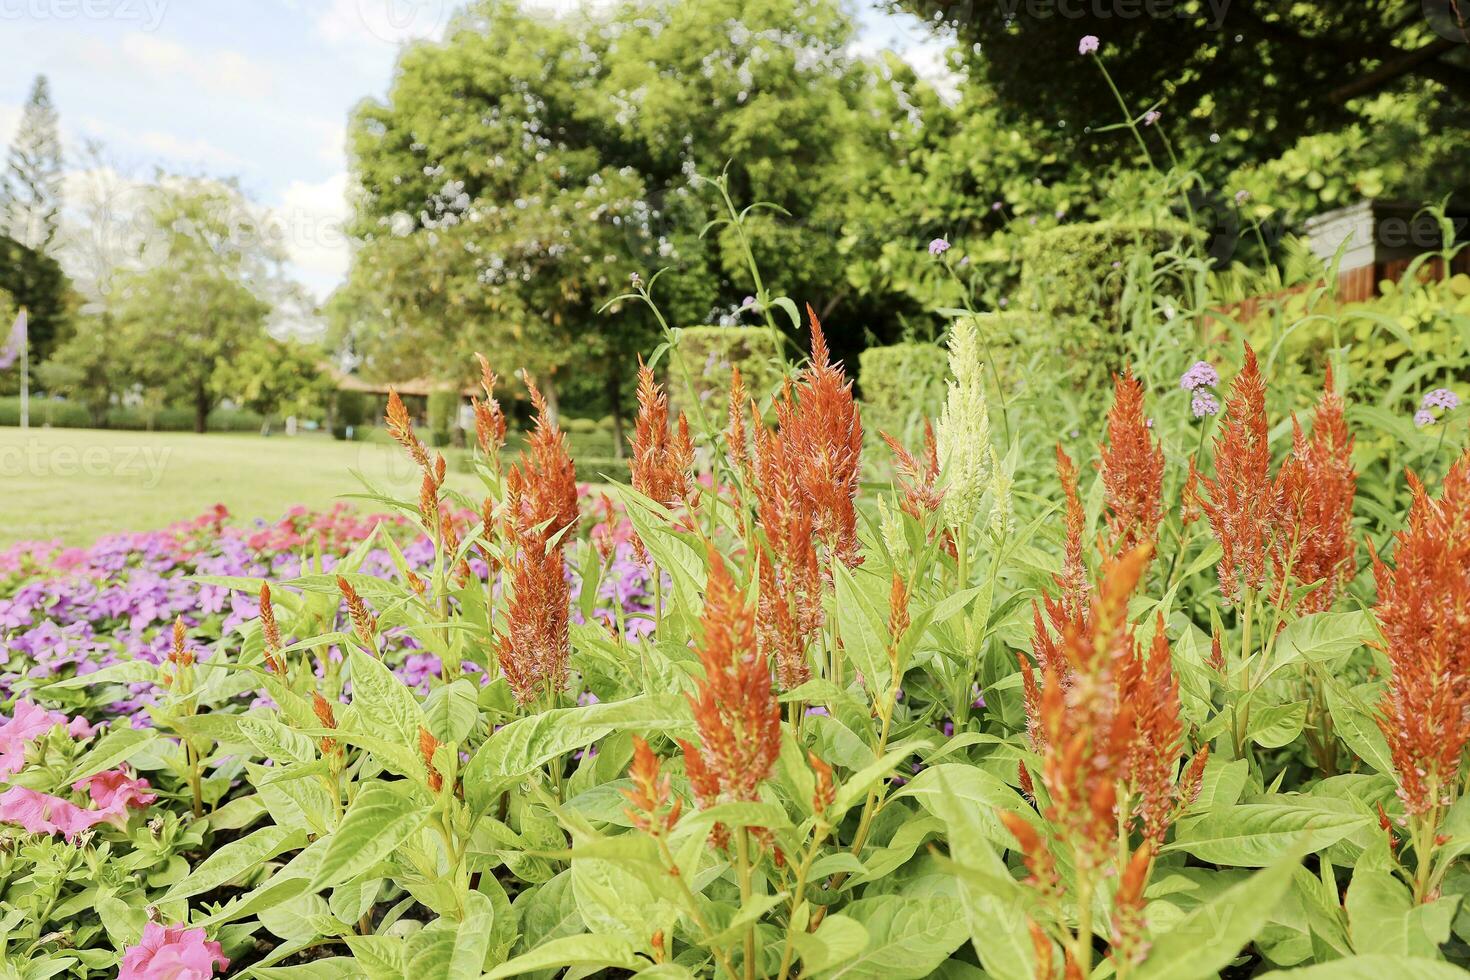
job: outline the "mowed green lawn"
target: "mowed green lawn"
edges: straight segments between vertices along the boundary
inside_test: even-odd
[[[0,427],[0,546],[27,539],[59,539],[70,544],[86,544],[106,533],[160,528],[198,514],[221,502],[237,517],[276,519],[296,503],[322,509],[362,487],[350,472],[355,469],[379,488],[416,500],[419,475],[396,446],[377,443],[346,443],[316,433],[296,437],[229,434],[156,433],[124,431]],[[455,472],[451,464],[448,485],[473,493],[479,482],[472,474]],[[373,507],[371,502],[348,501],[361,508]]]

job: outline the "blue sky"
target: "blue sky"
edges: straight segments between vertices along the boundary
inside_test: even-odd
[[[0,0],[0,143],[8,144],[34,75],[44,72],[50,79],[70,164],[80,166],[79,147],[89,138],[105,144],[107,169],[127,179],[145,179],[158,167],[182,173],[237,177],[252,200],[271,209],[284,227],[292,274],[320,299],[339,281],[347,265],[347,247],[336,227],[345,211],[346,167],[344,136],[348,112],[361,99],[385,94],[398,48],[407,39],[438,36],[455,5],[454,0]],[[896,49],[926,71],[937,67],[940,49],[913,18],[882,14],[869,0],[848,0],[862,27],[860,49]],[[533,5],[568,12],[578,9],[578,0],[532,0]],[[71,173],[68,186],[83,178]]]

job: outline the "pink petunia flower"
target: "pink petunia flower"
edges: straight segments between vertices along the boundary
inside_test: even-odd
[[[48,732],[55,726],[66,723],[65,716],[57,712],[48,711],[28,701],[20,701],[16,703],[14,716],[0,725],[0,778],[7,777],[23,768],[26,745],[35,738]]]
[[[218,942],[206,941],[204,928],[186,929],[182,926],[166,926],[150,922],[145,927],[140,943],[127,948],[124,953],[118,980],[212,980],[216,969],[223,970],[230,964]]]
[[[40,834],[60,833],[69,840],[93,825],[90,813],[65,800],[21,786],[13,786],[0,795],[0,822],[16,823],[29,833]]]
[[[149,791],[151,787],[147,779],[130,777],[123,768],[103,772],[76,783],[72,788],[79,792],[86,790],[98,809],[89,812],[93,823],[108,821],[121,828],[127,823],[127,807],[142,808],[154,802],[158,797]]]

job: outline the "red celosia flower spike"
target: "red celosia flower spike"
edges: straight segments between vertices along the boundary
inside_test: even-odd
[[[833,365],[819,321],[808,305],[812,336],[811,360],[795,385],[789,383],[776,405],[778,439],[783,443],[785,465],[790,468],[789,476],[813,514],[814,531],[834,555],[851,567],[859,562],[854,501],[858,485],[862,432],[859,414],[851,386],[840,365]]]
[[[922,460],[913,455],[889,434],[880,432],[880,436],[894,453],[898,488],[902,496],[901,509],[922,523],[941,506],[944,490],[938,485],[940,473],[935,432],[931,421],[925,418],[925,446]]]
[[[1216,476],[1212,479],[1199,476],[1200,504],[1223,551],[1218,567],[1222,595],[1230,602],[1240,598],[1242,585],[1249,590],[1259,589],[1264,579],[1266,549],[1276,506],[1276,488],[1269,475],[1270,458],[1265,400],[1266,387],[1253,349],[1246,343],[1244,366],[1231,385],[1220,432],[1214,441]]]
[[[259,616],[261,624],[264,650],[264,658],[267,669],[272,673],[284,674],[284,666],[278,658],[282,645],[281,634],[274,613],[270,589],[268,583],[262,582],[259,597]]]
[[[680,413],[674,431],[670,433],[667,395],[655,381],[653,371],[639,357],[637,398],[639,407],[632,439],[631,482],[634,489],[657,502],[669,506],[688,500],[692,486],[691,477],[694,461],[694,448],[685,415]],[[646,558],[641,540],[635,536],[633,544],[640,561]]]
[[[1278,580],[1304,585],[1320,583],[1303,597],[1296,609],[1303,614],[1328,610],[1354,573],[1355,542],[1351,527],[1357,475],[1351,460],[1354,441],[1345,424],[1343,397],[1334,390],[1332,370],[1329,364],[1309,440],[1294,417],[1293,451],[1283,464],[1277,478],[1277,526],[1271,554],[1273,570]]]
[[[660,775],[661,763],[646,741],[639,736],[633,735],[634,759],[628,773],[635,787],[621,791],[630,804],[624,811],[638,829],[656,835],[664,834],[673,829],[682,810],[682,802],[676,797],[665,813],[664,809],[671,799],[670,777]]]
[[[1164,458],[1162,449],[1152,435],[1144,414],[1144,387],[1130,372],[1114,376],[1114,401],[1107,420],[1107,439],[1100,449],[1099,467],[1104,487],[1104,499],[1110,538],[1109,551],[1127,552],[1141,544],[1155,542],[1162,513],[1161,505]]]
[[[511,468],[506,481],[508,518],[505,523],[507,542],[513,549],[508,570],[510,587],[505,631],[497,645],[497,659],[517,702],[525,706],[549,691],[558,692],[565,688],[569,645],[569,618],[570,590],[565,573],[561,544],[549,545],[539,526],[516,518],[536,508],[524,500],[526,493],[521,464]]]
[[[486,400],[482,402],[472,397],[472,405],[474,409],[477,441],[482,451],[491,456],[496,456],[505,441],[507,426],[505,415],[494,393],[498,378],[483,355],[475,353],[481,369],[481,384]]]
[[[632,439],[631,480],[634,489],[660,503],[672,505],[687,498],[690,488],[690,472],[693,466],[693,446],[686,419],[681,412],[675,431],[670,434],[667,396],[662,387],[655,382],[653,372],[639,357],[637,400],[639,407]]]
[[[435,766],[433,757],[440,744],[426,728],[420,727],[418,746],[421,758],[425,767],[430,792],[437,792],[443,787],[443,778]]]
[[[1380,707],[1379,725],[1388,743],[1405,809],[1412,818],[1450,803],[1470,731],[1470,451],[1466,451],[1447,472],[1439,499],[1435,501],[1412,473],[1408,476],[1414,497],[1406,530],[1397,534],[1393,568],[1372,555],[1379,597],[1375,613],[1384,637],[1384,650],[1393,669]]]
[[[711,556],[699,654],[705,673],[690,701],[700,742],[699,747],[682,741],[687,771],[701,808],[728,801],[756,801],[759,784],[770,775],[780,752],[781,736],[780,707],[774,693],[768,662],[756,653],[754,616],[729,575],[723,560],[716,554]],[[717,828],[717,844],[726,838]]]
[[[749,398],[738,366],[732,366],[727,416],[727,425],[724,434],[728,456],[735,468],[742,471],[748,466],[749,458],[745,420],[746,405]]]
[[[414,435],[411,417],[395,389],[390,388],[385,421],[390,435],[405,449],[416,464],[427,471],[430,467],[429,457],[423,443]]]
[[[575,470],[575,465],[567,449],[565,435],[552,419],[548,405],[528,374],[525,381],[537,414],[536,424],[517,465],[522,492],[518,496],[518,506],[512,509],[512,518],[521,526],[523,533],[539,535],[544,542],[574,527],[579,516]]]

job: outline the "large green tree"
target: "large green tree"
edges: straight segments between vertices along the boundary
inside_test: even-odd
[[[913,11],[930,23],[955,32],[972,53],[970,61],[1011,112],[1058,129],[1079,154],[1100,157],[1133,153],[1125,132],[1100,139],[1088,129],[1118,121],[1119,109],[1113,94],[1077,50],[1084,35],[1098,36],[1112,76],[1136,113],[1159,100],[1176,126],[1176,136],[1215,148],[1209,159],[1224,167],[1276,155],[1305,135],[1339,127],[1353,120],[1355,100],[1429,80],[1439,89],[1436,111],[1444,125],[1465,125],[1470,99],[1470,39],[1452,12],[1470,17],[1465,4],[1439,0],[1356,0],[1350,3],[1302,3],[1295,0],[890,0],[891,5]]]
[[[9,293],[17,306],[24,306],[28,313],[28,332],[32,364],[38,363],[50,355],[59,339],[64,334],[73,303],[70,282],[58,262],[46,254],[5,235],[0,235],[0,288]],[[8,321],[3,325],[7,331],[10,325]]]
[[[62,155],[57,113],[52,103],[47,78],[42,75],[36,77],[9,150],[5,176],[0,188],[0,206],[3,206],[5,231],[26,246],[41,252],[49,251],[60,227],[62,203]]]
[[[733,201],[775,205],[750,212],[743,230],[769,287],[828,314],[838,351],[853,351],[867,329],[891,329],[909,298],[865,295],[844,272],[853,252],[883,247],[871,228],[853,235],[843,222],[864,174],[887,152],[891,123],[871,95],[880,69],[849,54],[853,27],[835,0],[656,0],[568,20],[527,13],[509,1],[476,4],[452,26],[443,44],[412,47],[402,57],[387,101],[360,106],[351,129],[355,174],[362,188],[354,228],[359,244],[349,285],[331,304],[334,322],[374,373],[458,375],[471,363],[466,352],[482,348],[503,370],[521,365],[553,381],[571,365],[594,367],[606,375],[604,407],[615,407],[629,380],[621,366],[655,344],[654,322],[637,303],[598,315],[599,305],[625,288],[630,273],[673,267],[658,283],[657,298],[674,326],[727,319],[755,289],[744,242],[730,225],[701,234],[726,205],[707,179],[723,173]]]
[[[169,402],[193,408],[195,432],[206,430],[208,415],[226,392],[221,373],[231,360],[261,338],[271,306],[260,292],[278,255],[253,210],[232,185],[212,181],[163,178],[149,196],[145,242],[138,267],[118,273],[112,280],[107,305],[115,332],[110,342],[125,376]]]

